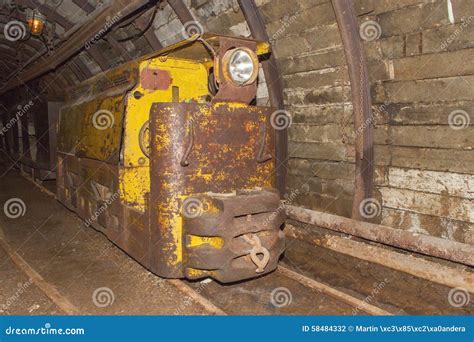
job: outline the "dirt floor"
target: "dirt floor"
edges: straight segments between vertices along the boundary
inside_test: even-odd
[[[0,284],[0,315],[27,314],[59,314],[70,313],[87,314],[200,315],[209,313],[203,306],[189,298],[169,281],[150,273],[121,250],[114,246],[104,235],[85,225],[78,217],[22,176],[18,169],[8,168],[5,164],[0,166],[0,202],[2,206],[10,199],[20,199],[25,203],[24,214],[16,218],[9,218],[1,212],[0,219]],[[292,240],[284,261],[289,267],[362,300],[396,314],[474,314],[472,303],[458,309],[448,304],[447,295],[450,289],[386,268],[347,257],[337,253]],[[188,283],[198,293],[207,298],[228,314],[267,314],[336,315],[366,314],[348,304],[310,289],[276,272],[267,276],[238,284],[224,285],[211,281]],[[275,304],[273,293],[284,288],[289,291],[285,305]],[[54,182],[43,184],[50,189],[54,189]]]
[[[86,227],[80,219],[50,196],[42,192],[19,174],[18,170],[11,170],[0,179],[0,203],[4,203],[11,198],[21,198],[27,207],[24,216],[12,219],[0,214],[0,225],[6,240],[15,252],[76,307],[80,314],[118,314],[169,315],[175,313],[176,303],[183,302],[183,293],[166,281],[150,273],[114,245],[102,234],[91,228]],[[15,299],[13,305],[4,305],[2,314],[64,314],[33,283]],[[0,248],[0,303],[9,304],[18,287],[28,280],[28,276],[14,265],[11,258]],[[200,305],[188,300],[181,310],[179,314],[204,314],[208,313]]]

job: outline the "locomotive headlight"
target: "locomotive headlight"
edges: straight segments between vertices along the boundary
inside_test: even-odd
[[[235,48],[237,49],[230,50],[225,54],[224,59],[225,66],[227,66],[226,70],[228,74],[233,82],[239,85],[243,85],[248,84],[254,82],[257,76],[258,72],[258,59],[255,53],[249,49],[243,48]]]

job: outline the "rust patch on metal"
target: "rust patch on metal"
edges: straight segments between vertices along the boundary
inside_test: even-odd
[[[144,68],[141,72],[140,77],[141,84],[144,89],[151,90],[165,90],[169,88],[172,82],[172,79],[169,72],[165,70],[148,68]]]

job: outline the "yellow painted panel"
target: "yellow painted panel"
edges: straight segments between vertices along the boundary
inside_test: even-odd
[[[124,165],[128,166],[149,165],[149,161],[140,149],[138,136],[141,128],[149,118],[149,114],[152,104],[156,102],[172,102],[172,86],[179,87],[179,102],[193,101],[204,102],[201,98],[209,94],[207,83],[208,72],[206,67],[202,64],[187,60],[169,58],[165,60],[158,58],[140,63],[140,72],[145,68],[165,70],[169,72],[172,81],[168,89],[151,91],[145,89],[139,84],[131,91],[127,100],[128,104],[125,126],[124,157]],[[134,98],[132,94],[137,91],[144,95],[139,99]]]
[[[223,238],[219,237],[208,237],[192,235],[189,235],[188,239],[189,238],[188,242],[187,247],[196,247],[202,245],[207,244],[215,248],[220,249],[224,245],[224,241]]]
[[[127,100],[127,111],[125,121],[123,152],[124,171],[121,184],[122,194],[122,200],[138,210],[144,210],[144,192],[149,190],[149,159],[142,151],[140,147],[139,134],[142,127],[148,120],[152,104],[156,102],[173,102],[173,92],[172,87],[179,87],[179,102],[185,102],[190,101],[205,102],[204,97],[209,94],[207,83],[208,71],[204,64],[188,60],[168,58],[155,58],[150,60],[142,62],[139,67],[141,73],[144,68],[165,70],[170,73],[171,83],[167,89],[161,90],[150,90],[143,88],[140,83],[130,91]],[[136,91],[144,95],[138,99],[133,96]]]
[[[140,211],[145,211],[145,199],[144,194],[150,191],[150,186],[149,167],[133,167],[129,168],[121,168],[119,172],[121,196],[122,202],[129,206],[131,206]]]

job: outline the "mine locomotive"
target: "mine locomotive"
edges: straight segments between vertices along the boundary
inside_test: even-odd
[[[162,277],[197,279],[210,277],[222,282],[232,282],[252,278],[274,270],[284,249],[283,212],[280,208],[280,196],[275,187],[275,130],[270,120],[274,108],[256,105],[257,82],[260,60],[270,53],[269,43],[249,39],[209,34],[191,36],[173,45],[117,67],[83,82],[70,91],[58,121],[58,142],[57,197],[62,203],[75,212],[89,225],[103,232],[109,239],[150,270]]]

